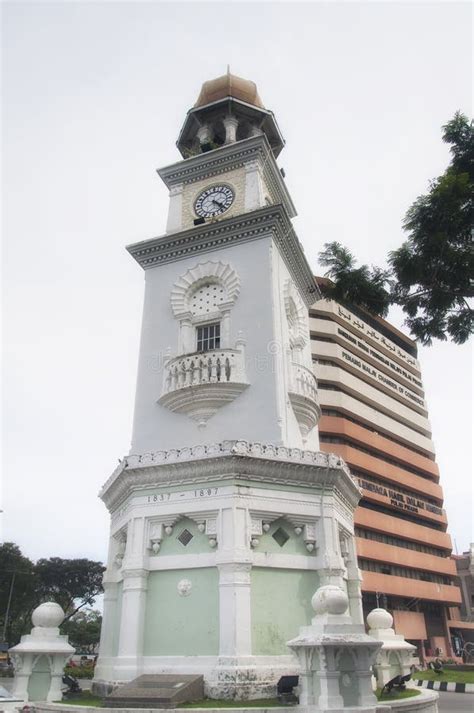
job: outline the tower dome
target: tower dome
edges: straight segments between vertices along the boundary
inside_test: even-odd
[[[226,74],[215,79],[204,82],[194,108],[198,108],[229,97],[236,99],[264,110],[263,103],[258,93],[256,84],[250,80],[244,79],[233,74],[228,70]]]
[[[226,74],[204,82],[196,102],[188,112],[177,141],[177,146],[183,157],[186,158],[230,144],[257,136],[265,136],[272,152],[276,158],[284,146],[284,141],[273,113],[265,108],[253,81],[231,74],[229,68]]]

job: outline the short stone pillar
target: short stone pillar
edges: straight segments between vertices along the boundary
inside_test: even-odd
[[[393,623],[393,616],[383,608],[375,608],[367,615],[367,623],[369,627],[369,635],[383,644],[377,654],[374,666],[377,686],[381,688],[388,682],[398,675],[404,676],[411,673],[413,665],[420,662],[412,656],[417,647],[408,643],[402,635],[397,635],[392,627]],[[408,681],[406,685],[410,687],[415,685],[413,681]]]
[[[12,695],[24,701],[60,701],[62,697],[62,679],[64,666],[75,650],[68,642],[68,637],[59,634],[59,626],[64,619],[64,613],[61,607],[55,602],[48,602],[42,604],[35,609],[32,615],[33,627],[30,634],[22,636],[19,644],[11,648],[9,652],[15,671],[15,680]]]
[[[224,117],[223,121],[225,129],[225,144],[235,143],[237,139],[237,131],[239,123],[238,119],[231,115]]]
[[[312,603],[315,615],[310,626],[301,627],[299,636],[287,643],[299,659],[301,680],[300,709],[321,713],[343,711],[349,708],[355,708],[362,713],[375,713],[377,708],[377,700],[373,692],[371,682],[371,667],[381,644],[367,635],[360,624],[354,624],[347,612],[349,601],[347,594],[337,585],[326,585],[319,588],[313,596]]]

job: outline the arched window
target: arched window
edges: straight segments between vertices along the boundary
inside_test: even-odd
[[[179,277],[171,292],[171,305],[174,316],[179,322],[178,354],[187,354],[195,352],[204,352],[231,346],[230,313],[240,291],[240,281],[236,273],[230,265],[221,262],[209,261],[195,266]]]

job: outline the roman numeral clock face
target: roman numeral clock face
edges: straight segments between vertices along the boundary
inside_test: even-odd
[[[207,188],[196,199],[194,207],[195,213],[199,216],[204,218],[215,217],[222,214],[230,208],[234,200],[234,193],[231,188],[225,185],[218,185]]]

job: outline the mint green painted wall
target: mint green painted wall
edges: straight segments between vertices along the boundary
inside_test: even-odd
[[[297,635],[301,626],[309,624],[314,613],[311,606],[311,598],[319,585],[318,576],[314,571],[308,571],[262,568],[253,568],[251,574],[252,649],[253,655],[279,655],[291,653],[285,643]]]
[[[257,552],[284,554],[300,554],[308,556],[308,552],[305,545],[302,534],[297,536],[294,531],[294,526],[283,518],[272,523],[268,532],[263,534],[259,539],[259,544]],[[283,530],[289,538],[282,547],[280,546],[273,536],[279,529]]]
[[[206,534],[200,533],[195,522],[187,518],[183,518],[178,521],[173,528],[173,531],[171,535],[164,534],[159,552],[156,556],[160,557],[164,555],[185,554],[196,554],[205,552],[208,553],[212,551],[209,545],[209,540]],[[177,539],[186,528],[193,536],[189,543],[185,546]]]
[[[145,625],[144,656],[173,655],[217,655],[219,647],[219,618],[218,573],[216,568],[172,570],[149,572]],[[189,579],[192,583],[190,596],[179,596],[177,589],[178,582],[182,579]]]
[[[40,656],[37,661],[28,682],[28,701],[45,701],[49,692],[51,681],[51,677],[49,661],[46,656]]]

